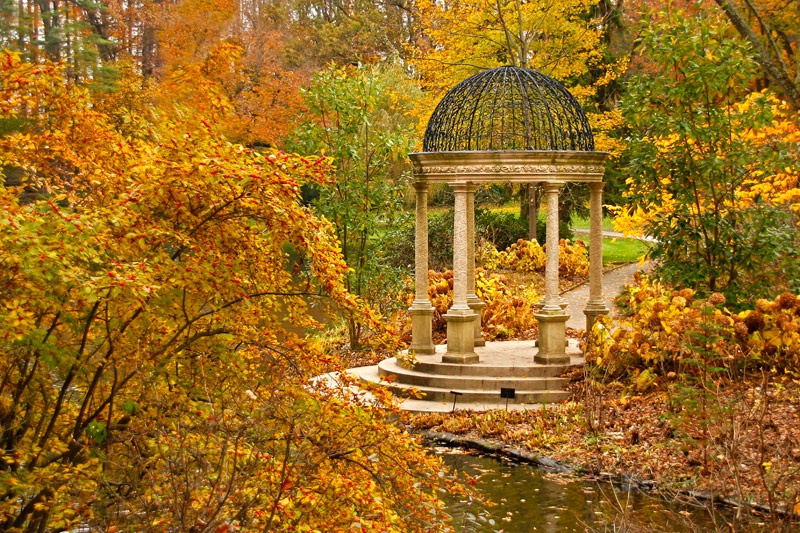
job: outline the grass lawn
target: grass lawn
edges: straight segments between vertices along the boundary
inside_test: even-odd
[[[588,218],[573,217],[571,221],[571,225],[573,229],[583,229],[588,230],[590,226]],[[614,231],[613,224],[613,217],[604,216],[602,226],[604,231]]]
[[[636,239],[618,238],[604,238],[602,245],[603,261],[604,265],[635,262],[639,260],[649,249],[648,243]]]

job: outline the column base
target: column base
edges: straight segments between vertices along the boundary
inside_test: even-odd
[[[432,317],[435,310],[429,301],[414,301],[409,310],[412,322],[412,342],[408,349],[409,353],[413,353],[421,355],[431,355],[435,353],[435,348],[432,337]]]
[[[586,332],[590,333],[592,329],[595,322],[600,315],[606,315],[609,313],[609,309],[605,305],[604,303],[596,304],[589,303],[584,311],[586,318]]]
[[[560,307],[561,311],[566,311],[568,304],[565,298],[559,297],[556,303],[551,305],[546,304],[544,299],[541,300],[533,305],[533,308],[538,312],[542,312],[546,306],[550,311],[556,307]]]
[[[481,312],[487,305],[476,296],[472,297],[468,297],[468,305],[476,316],[474,323],[474,346],[479,347],[485,346],[485,340],[482,335]]]
[[[559,309],[555,310],[550,310],[546,309],[542,312],[535,315],[539,323],[538,353],[534,356],[534,362],[538,364],[569,364],[570,358],[566,351],[566,329],[565,325],[569,317]]]
[[[465,309],[451,309],[443,316],[447,322],[447,352],[442,358],[442,362],[446,363],[465,364],[473,364],[479,362],[479,357],[474,351],[474,322],[477,316],[468,307]]]

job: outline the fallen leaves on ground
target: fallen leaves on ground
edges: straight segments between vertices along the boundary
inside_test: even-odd
[[[572,400],[540,409],[523,411],[492,411],[480,414],[465,411],[410,416],[408,424],[416,429],[442,431],[494,441],[564,462],[589,475],[624,476],[655,483],[661,488],[698,491],[778,510],[793,510],[800,501],[800,382],[787,376],[773,376],[766,386],[763,374],[724,385],[715,397],[708,398],[706,407],[681,405],[679,393],[680,379],[645,394],[637,394],[619,383],[602,385],[584,379],[582,370],[573,368]]]

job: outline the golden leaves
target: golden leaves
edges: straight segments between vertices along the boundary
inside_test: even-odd
[[[600,30],[587,15],[596,2],[592,0],[575,0],[555,4],[542,1],[501,3],[485,0],[473,0],[451,4],[424,0],[417,3],[423,30],[430,41],[427,49],[421,50],[414,59],[414,65],[421,74],[422,82],[435,102],[450,88],[479,69],[511,64],[533,68],[559,80],[579,77],[587,73],[590,64],[595,63],[600,53]],[[612,78],[614,69],[609,69],[608,76]],[[603,83],[610,81],[604,78]]]
[[[724,307],[725,299],[723,295],[714,293],[706,300],[695,299],[693,291],[686,289],[675,291],[641,277],[636,284],[628,287],[624,304],[628,312],[617,321],[605,316],[592,332],[591,355],[597,362],[609,368],[613,372],[630,372],[637,368],[671,369],[680,368],[690,373],[696,370],[695,366],[685,366],[686,361],[693,358],[703,358],[734,370],[741,364],[755,364],[796,373],[800,368],[800,320],[798,298],[790,293],[781,294],[774,300],[759,299],[755,309],[733,314]]]
[[[301,522],[311,529],[334,530],[368,515],[378,529],[419,530],[423,519],[444,523],[433,489],[416,490],[416,479],[439,470],[413,440],[388,423],[385,414],[354,403],[344,387],[320,391],[307,378],[330,370],[334,359],[288,328],[287,319],[300,331],[317,323],[308,313],[309,302],[326,297],[375,329],[382,340],[393,338],[380,315],[366,308],[343,288],[347,269],[329,225],[298,203],[298,186],[305,181],[325,182],[330,161],[275,152],[260,154],[226,141],[212,117],[193,110],[156,109],[147,115],[119,122],[95,108],[87,92],[61,91],[64,81],[57,70],[36,69],[29,82],[15,91],[38,102],[43,111],[31,127],[13,134],[24,143],[0,143],[0,159],[37,172],[27,177],[41,187],[40,196],[20,203],[17,190],[0,189],[4,209],[0,219],[2,301],[0,305],[0,364],[6,377],[0,387],[4,417],[18,429],[7,434],[4,449],[17,452],[3,461],[20,467],[0,474],[0,482],[9,497],[0,503],[0,513],[27,523],[38,504],[49,528],[88,527],[112,530],[122,513],[130,529],[160,524],[187,530],[197,524],[268,529]],[[33,71],[10,55],[11,66],[0,72],[5,78]],[[126,495],[106,498],[101,486],[126,486]],[[93,517],[93,505],[103,505],[103,516]],[[0,107],[0,118],[19,111]],[[415,493],[413,508],[404,499]],[[404,509],[402,517],[389,509]]]

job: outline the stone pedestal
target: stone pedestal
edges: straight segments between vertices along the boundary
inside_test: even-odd
[[[409,310],[411,315],[412,327],[412,341],[408,351],[422,355],[430,355],[435,353],[435,347],[433,343],[432,332],[432,319],[435,308],[433,308],[429,300],[425,300],[421,301],[415,300]]]
[[[476,316],[469,308],[465,309],[455,309],[451,308],[444,316],[447,322],[447,352],[442,357],[442,362],[446,363],[465,364],[479,363],[479,357],[474,351],[474,323]]]
[[[565,324],[569,317],[560,310],[544,311],[535,315],[539,323],[538,352],[534,357],[534,362],[540,364],[569,364],[570,358],[566,352],[566,328]]]
[[[608,314],[609,310],[604,304],[597,306],[593,306],[592,304],[588,304],[584,311],[584,315],[586,316],[586,328],[587,334],[591,332],[594,324],[599,316]]]
[[[482,334],[482,326],[481,321],[482,311],[486,306],[486,304],[476,296],[472,298],[468,296],[468,305],[472,311],[476,316],[474,322],[474,346],[485,346],[485,340]]]

